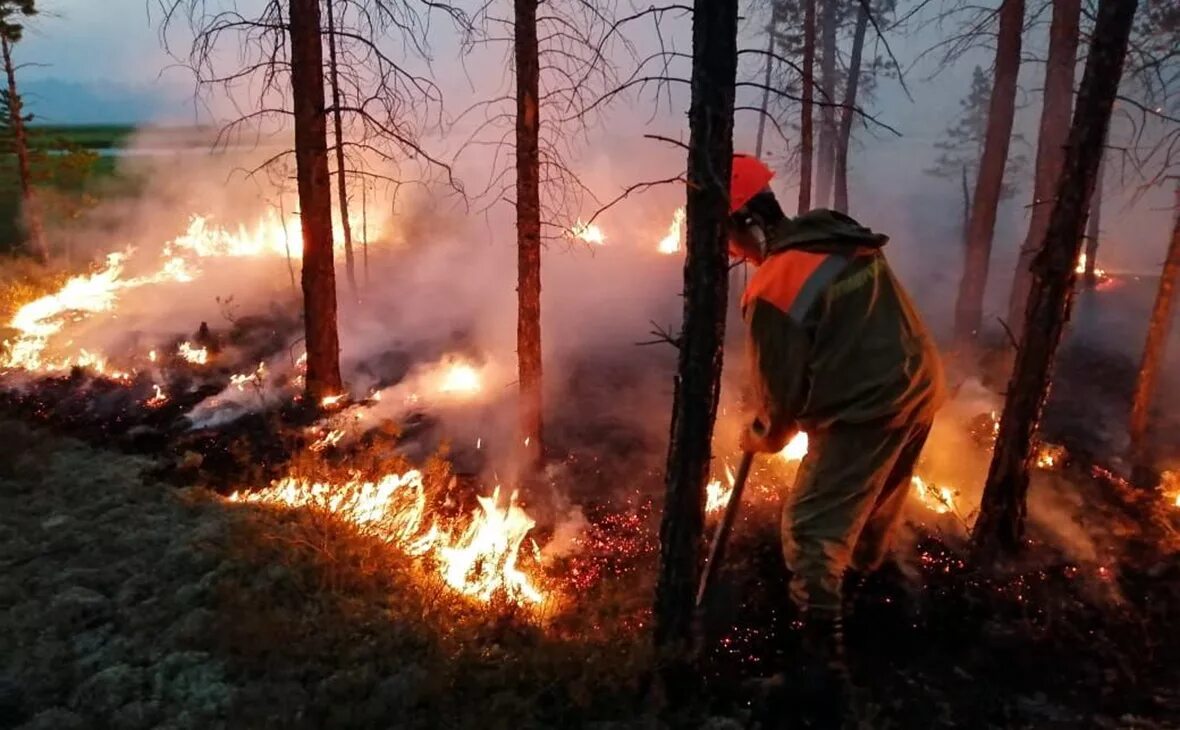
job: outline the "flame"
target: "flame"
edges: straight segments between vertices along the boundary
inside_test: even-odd
[[[437,388],[439,393],[474,394],[481,390],[482,384],[479,371],[469,363],[457,361],[451,363],[446,366]]]
[[[1075,267],[1075,274],[1085,274],[1087,262],[1087,255],[1084,250],[1080,252],[1077,263]],[[1094,273],[1096,279],[1103,279],[1107,278],[1105,270],[1095,266]]]
[[[606,236],[602,229],[596,224],[583,224],[579,219],[570,231],[572,236],[592,245],[604,245],[606,241]]]
[[[168,397],[158,384],[153,384],[154,395],[145,402],[146,405],[153,408],[161,406],[168,401]]]
[[[177,354],[189,363],[201,365],[207,364],[209,356],[207,348],[203,347],[198,348],[193,346],[190,342],[186,341],[179,345]]]
[[[238,391],[243,391],[247,383],[253,382],[260,383],[265,375],[266,369],[265,362],[260,362],[254,372],[250,373],[232,374],[230,377],[230,385],[236,387]]]
[[[320,452],[339,443],[345,434],[343,430],[339,429],[335,429],[330,431],[321,438],[311,444],[308,448],[314,452]]]
[[[346,394],[339,394],[322,397],[321,406],[327,408],[335,405],[341,402],[346,396]]]
[[[913,475],[912,480],[914,492],[923,505],[939,514],[957,513],[956,498],[958,493],[945,486],[929,484],[919,476]]]
[[[316,481],[287,477],[262,490],[254,492],[235,492],[227,498],[229,502],[265,504],[289,508],[320,509],[353,524],[384,541],[396,545],[411,555],[431,559],[444,582],[462,595],[486,603],[500,594],[520,605],[541,604],[548,598],[518,565],[520,547],[535,523],[516,502],[515,492],[504,509],[498,508],[499,486],[489,497],[478,497],[478,507],[467,520],[445,527],[429,514],[422,472],[412,470],[402,474],[388,474],[375,481],[366,481],[357,477],[338,483]]]
[[[663,254],[677,254],[681,249],[681,244],[683,236],[683,228],[686,216],[686,212],[684,207],[680,207],[675,211],[672,222],[665,237],[658,242],[657,250]]]
[[[520,603],[541,603],[545,598],[525,574],[516,567],[521,543],[536,523],[516,503],[516,493],[511,494],[508,506],[502,511],[498,509],[499,486],[490,497],[478,497],[479,507],[467,528],[453,544],[440,549],[439,556],[445,582],[461,593],[485,602],[501,591],[511,600]]]
[[[734,473],[731,468],[727,464],[726,471],[727,485],[723,485],[720,480],[711,480],[706,486],[706,513],[712,513],[722,509],[727,506],[734,487],[735,477]]]
[[[1043,443],[1036,446],[1035,457],[1035,464],[1038,468],[1045,469],[1052,469],[1060,466],[1064,461],[1067,454],[1066,449],[1062,446],[1053,444]]]
[[[778,454],[778,457],[788,462],[794,462],[801,461],[807,454],[809,442],[807,434],[802,431],[798,431],[791,439],[788,443]]]
[[[271,211],[263,216],[252,226],[240,225],[233,229],[215,225],[208,217],[192,216],[184,233],[164,245],[156,262],[146,261],[148,274],[125,278],[124,271],[135,248],[108,254],[103,265],[94,272],[72,277],[57,291],[27,303],[18,309],[6,326],[17,332],[15,337],[4,342],[5,351],[0,353],[0,368],[50,373],[81,367],[117,379],[130,379],[134,373],[110,368],[105,355],[80,348],[69,354],[51,356],[50,341],[69,324],[113,311],[124,292],[154,284],[169,283],[185,284],[195,281],[202,273],[201,261],[208,258],[286,256],[288,242],[300,240],[299,216],[293,215],[284,221]],[[292,256],[300,255],[300,246],[290,246]],[[155,349],[148,353],[149,361],[156,362]],[[182,357],[195,363],[186,353]]]

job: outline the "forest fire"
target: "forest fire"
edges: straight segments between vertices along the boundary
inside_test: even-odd
[[[372,482],[358,477],[338,482],[316,481],[289,476],[260,491],[232,493],[227,499],[231,502],[320,510],[353,525],[360,530],[427,562],[454,591],[479,602],[488,602],[499,596],[519,605],[540,605],[551,599],[518,564],[522,545],[536,523],[516,502],[515,493],[502,508],[498,486],[489,497],[477,497],[478,508],[466,518],[443,522],[430,508],[422,473],[413,469],[401,474],[387,474]]]
[[[125,277],[125,271],[133,260],[143,259],[134,249],[108,254],[104,265],[95,272],[72,277],[58,290],[27,303],[18,309],[7,324],[17,335],[5,342],[5,350],[0,357],[0,367],[44,374],[66,371],[78,367],[114,379],[129,379],[136,372],[112,368],[106,355],[75,345],[71,339],[58,343],[53,341],[69,325],[85,321],[103,313],[116,313],[119,300],[125,292],[156,284],[171,283],[186,284],[194,281],[203,273],[199,261],[208,258],[236,258],[286,255],[289,232],[297,232],[298,220],[293,218],[285,228],[273,214],[267,214],[252,229],[242,225],[232,230],[213,225],[207,218],[194,215],[184,233],[164,245],[151,273]],[[209,350],[186,341],[180,344],[176,355],[192,364],[203,365],[208,362]],[[156,362],[156,349],[148,352],[150,362]]]
[[[203,347],[196,347],[186,340],[178,346],[177,354],[189,363],[199,365],[204,365],[208,363],[209,359],[209,353],[207,348]]]
[[[584,224],[579,220],[570,230],[570,234],[575,238],[592,245],[600,246],[606,244],[606,236],[603,230],[597,224]]]
[[[681,207],[676,210],[673,216],[673,220],[666,235],[662,238],[658,244],[657,249],[660,253],[669,255],[678,253],[681,249],[683,237],[683,228],[686,215],[685,208]]]

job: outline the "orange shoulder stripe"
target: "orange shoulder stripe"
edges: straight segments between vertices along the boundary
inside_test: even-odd
[[[741,305],[744,310],[753,299],[760,298],[770,303],[785,313],[789,312],[793,303],[807,281],[820,265],[828,258],[829,254],[789,250],[771,256],[760,266],[751,278],[742,297]]]

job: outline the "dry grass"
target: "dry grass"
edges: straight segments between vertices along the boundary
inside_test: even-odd
[[[626,720],[637,716],[639,685],[648,663],[646,631],[635,628],[634,615],[647,607],[648,589],[624,582],[565,606],[560,616],[540,615],[505,602],[484,605],[460,596],[444,584],[434,566],[408,555],[319,509],[281,510],[255,505],[235,505],[228,562],[237,567],[219,586],[217,653],[230,658],[244,692],[235,720],[248,726],[378,726],[398,716],[398,727],[573,727],[592,720]],[[429,491],[436,497],[453,485],[445,463],[437,458],[423,467]],[[405,465],[389,454],[369,454],[363,469],[401,470]],[[312,477],[327,467],[312,460],[299,464],[299,473]],[[292,695],[276,705],[273,692]]]

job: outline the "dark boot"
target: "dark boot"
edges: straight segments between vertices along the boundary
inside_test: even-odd
[[[849,709],[852,695],[844,650],[842,623],[839,616],[815,614],[805,619],[803,634],[803,651],[800,659],[797,705],[788,711],[792,721],[788,726],[792,728],[806,728],[810,730],[840,730],[850,715]]]

